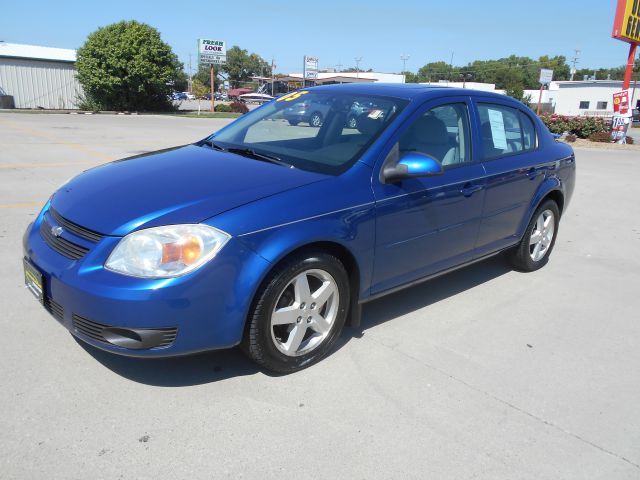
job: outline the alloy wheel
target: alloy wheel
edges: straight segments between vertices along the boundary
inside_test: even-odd
[[[335,322],[338,312],[340,298],[337,284],[334,278],[326,271],[319,269],[311,269],[300,273],[287,284],[280,294],[271,315],[270,325],[271,337],[277,349],[285,355],[294,357],[306,354],[320,346],[329,335]]]
[[[532,231],[529,243],[529,251],[531,258],[534,262],[540,261],[547,253],[553,241],[555,230],[555,217],[553,211],[546,209],[538,217],[535,225]]]

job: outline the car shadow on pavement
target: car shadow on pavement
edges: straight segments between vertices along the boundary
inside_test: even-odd
[[[136,358],[117,355],[101,350],[76,339],[77,343],[96,360],[116,374],[133,381],[149,385],[167,387],[184,387],[205,384],[240,376],[251,375],[260,372],[260,368],[252,362],[237,348],[176,357],[160,358]]]
[[[119,356],[101,350],[76,339],[79,345],[96,360],[116,374],[136,382],[154,386],[171,387],[183,387],[210,383],[235,377],[260,373],[272,377],[282,376],[261,369],[251,361],[237,348],[177,357],[154,359],[145,359]],[[356,328],[345,328],[335,347],[330,355],[342,348],[353,338],[362,337],[366,331],[386,322],[410,312],[420,309],[475,287],[512,271],[502,255],[498,255],[484,261],[371,302],[364,305],[361,325]]]
[[[354,328],[346,329],[343,336],[360,338],[368,330],[385,322],[453,296],[492,280],[513,270],[506,260],[503,255],[497,255],[488,259],[395,293],[370,302],[363,305],[362,317],[360,326]]]

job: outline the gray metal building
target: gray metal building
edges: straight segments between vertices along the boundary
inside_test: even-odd
[[[82,94],[82,89],[76,78],[75,64],[76,56],[76,51],[71,49],[65,49],[0,42],[0,96],[4,96],[5,104],[8,96],[12,96],[15,108],[73,109],[77,107],[80,98]]]

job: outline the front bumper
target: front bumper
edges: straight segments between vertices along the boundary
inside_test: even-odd
[[[44,307],[76,337],[96,347],[119,354],[146,357],[162,357],[230,347],[239,343],[242,337],[247,312],[258,284],[269,267],[269,263],[235,239],[231,239],[213,260],[199,269],[181,277],[165,279],[142,279],[120,275],[104,269],[103,264],[121,237],[104,237],[98,242],[91,245],[71,232],[64,233],[68,240],[91,248],[82,258],[75,260],[66,257],[51,248],[41,236],[40,227],[45,215],[48,222],[54,224],[56,220],[49,218],[45,208],[34,223],[27,229],[24,238],[24,257],[43,274]],[[131,336],[132,343],[127,343],[126,336]]]

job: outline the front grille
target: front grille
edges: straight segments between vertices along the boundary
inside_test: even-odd
[[[60,226],[78,236],[82,238],[95,243],[101,240],[105,236],[99,233],[88,229],[74,223],[68,220],[63,217],[57,212],[50,207],[49,212],[54,219]]]
[[[43,219],[40,229],[40,234],[48,245],[55,251],[68,258],[75,260],[82,258],[89,250],[89,249],[76,244],[65,239],[64,238],[55,236],[51,231],[51,226],[47,220]]]
[[[44,308],[56,319],[62,323],[64,316],[64,308],[58,303],[49,297],[45,296],[44,299]]]
[[[105,338],[105,329],[121,329],[117,327],[100,323],[74,313],[72,317],[74,328],[80,333],[94,340],[109,344],[114,344],[110,342]],[[177,335],[177,328],[160,328],[158,329],[127,329],[143,335],[152,333],[154,338],[152,348],[165,347],[173,343]],[[141,342],[141,346],[136,348],[145,347]]]

